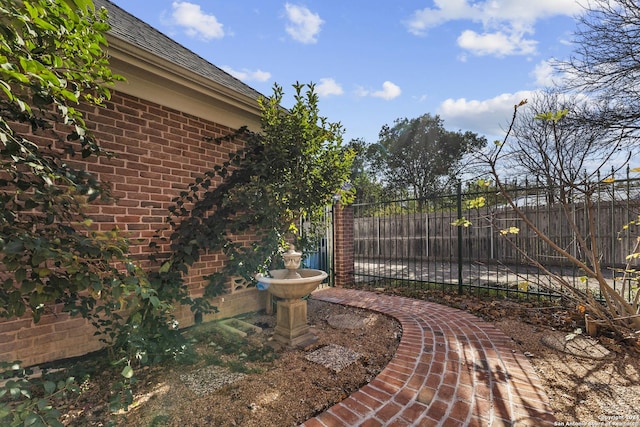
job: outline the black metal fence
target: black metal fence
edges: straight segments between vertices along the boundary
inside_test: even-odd
[[[474,291],[509,296],[555,297],[559,295],[557,281],[530,262],[525,254],[537,260],[554,275],[561,276],[574,286],[585,286],[599,296],[598,286],[585,279],[584,273],[548,245],[515,213],[513,208],[491,186],[459,185],[456,191],[422,200],[412,199],[380,200],[354,204],[354,246],[356,283],[378,286],[409,286]],[[527,216],[535,226],[570,254],[579,259],[586,259],[578,240],[581,236],[589,239],[613,286],[622,291],[622,278],[628,255],[633,252],[638,233],[634,221],[640,213],[640,179],[627,179],[590,185],[587,196],[581,191],[545,187],[539,183],[508,184],[514,202]],[[626,282],[624,290],[626,298],[631,298],[634,288],[632,282]],[[559,203],[560,198],[570,203]]]
[[[322,270],[328,273],[327,282],[332,286],[334,281],[333,264],[333,206],[327,206],[324,211],[323,216],[318,223],[312,224],[306,219],[301,219],[300,228],[303,236],[308,239],[313,243],[311,250],[305,251],[303,262],[303,267]]]

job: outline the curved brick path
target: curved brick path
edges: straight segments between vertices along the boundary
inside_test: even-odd
[[[368,309],[387,314],[397,319],[402,325],[402,337],[394,357],[377,377],[358,391],[318,416],[303,423],[304,427],[379,426],[553,426],[554,419],[547,397],[530,363],[523,354],[511,350],[509,338],[489,323],[464,311],[425,301],[342,288],[327,288],[311,294],[315,299]]]

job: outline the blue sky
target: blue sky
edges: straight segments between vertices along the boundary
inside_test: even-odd
[[[478,132],[491,140],[502,138],[502,130],[510,119],[514,105],[551,82],[549,59],[566,58],[572,51],[571,39],[576,28],[575,16],[583,10],[576,0],[413,0],[409,1],[353,0],[346,1],[330,0],[281,1],[249,0],[196,0],[182,1],[160,0],[111,0],[117,5],[264,94],[270,96],[274,82],[282,86],[291,95],[293,82],[314,83],[320,96],[320,113],[333,122],[341,122],[345,128],[344,142],[360,137],[369,142],[376,142],[381,127],[399,118],[414,118],[426,113],[441,115],[446,129]]]

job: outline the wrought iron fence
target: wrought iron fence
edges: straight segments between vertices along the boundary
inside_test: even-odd
[[[303,261],[303,267],[322,270],[328,273],[327,283],[333,285],[334,276],[333,271],[333,206],[326,206],[323,215],[318,223],[311,223],[307,218],[302,218],[300,222],[300,229],[303,237],[309,241],[311,248],[305,251]]]
[[[584,286],[599,297],[599,287],[585,279],[583,272],[547,244],[515,213],[513,207],[490,186],[459,185],[455,191],[421,200],[413,199],[378,200],[354,204],[354,247],[356,283],[374,286],[406,286],[479,292],[506,296],[555,297],[560,295],[554,275],[561,276],[574,286]],[[633,221],[640,215],[640,180],[630,178],[628,174],[626,179],[589,185],[587,192],[547,187],[538,182],[509,183],[513,203],[529,217],[535,226],[574,257],[586,259],[577,240],[581,235],[589,239],[613,286],[622,291],[623,284],[625,296],[631,299],[635,284],[621,281],[628,255],[632,253],[639,233]],[[547,274],[530,261],[525,254],[538,260],[552,275]],[[590,219],[594,221],[595,236],[588,232]],[[570,203],[558,203],[561,198]]]

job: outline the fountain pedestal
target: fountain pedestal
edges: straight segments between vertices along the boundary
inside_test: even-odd
[[[304,347],[316,341],[317,337],[311,332],[307,322],[307,300],[302,298],[312,292],[328,275],[325,271],[310,269],[299,269],[301,254],[291,249],[284,255],[286,269],[269,271],[271,277],[266,277],[261,274],[256,274],[256,279],[265,285],[269,292],[280,299],[277,303],[277,314],[276,325],[273,338],[279,343],[293,347]]]
[[[316,341],[319,338],[311,332],[307,320],[307,301],[302,299],[291,299],[287,300],[279,300],[277,303],[277,321],[273,338],[280,343],[294,347],[304,347]]]

